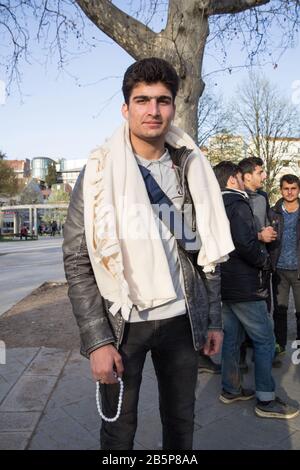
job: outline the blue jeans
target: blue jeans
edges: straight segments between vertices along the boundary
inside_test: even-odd
[[[187,315],[181,315],[170,319],[132,323],[126,323],[123,340],[119,350],[122,357],[124,368],[123,380],[124,384],[124,393],[120,418],[115,422],[111,423],[103,421],[100,435],[101,449],[110,450],[125,450],[132,449],[137,425],[137,415],[139,392],[144,364],[147,352],[151,351],[152,358],[158,382],[159,396],[159,405],[163,431],[163,449],[178,449],[185,450],[192,449],[194,421],[195,389],[197,380],[198,360],[199,353],[194,350],[190,322]],[[119,385],[101,385],[102,408],[106,416],[114,416],[117,408],[119,389]]]
[[[224,337],[222,351],[222,384],[223,390],[233,394],[239,394],[241,390],[241,375],[239,367],[240,345],[243,340],[245,330],[253,343],[254,355],[256,396],[258,400],[265,401],[269,401],[275,399],[275,384],[272,375],[272,363],[275,351],[275,341],[272,318],[267,309],[267,305],[265,301],[253,301],[236,303],[224,302],[222,306],[222,311],[224,327]]]

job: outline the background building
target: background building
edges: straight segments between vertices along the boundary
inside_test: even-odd
[[[41,157],[36,157],[32,159],[31,164],[31,174],[32,178],[36,179],[39,181],[45,182],[45,179],[48,173],[48,166],[53,163],[57,164],[56,163],[53,159],[46,157]]]
[[[69,184],[73,189],[80,172],[87,162],[87,159],[81,159],[73,160],[61,159],[57,165],[57,183]]]
[[[25,160],[5,160],[6,164],[12,169],[14,170],[14,172],[18,178],[18,179],[29,178],[31,174],[30,160],[26,158]]]

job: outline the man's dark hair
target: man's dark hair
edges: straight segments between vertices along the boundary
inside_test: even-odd
[[[230,161],[223,161],[214,166],[213,169],[216,177],[220,186],[221,190],[223,190],[227,187],[227,183],[230,176],[231,176],[235,177],[238,173],[242,173],[238,165]]]
[[[284,182],[291,184],[296,183],[300,189],[300,182],[299,178],[295,175],[291,174],[284,174],[280,179],[280,188],[282,188]]]
[[[255,170],[256,166],[258,166],[262,167],[264,164],[263,160],[261,158],[257,157],[247,157],[249,158],[245,158],[239,162],[239,166],[243,176],[247,173],[248,173],[252,174]]]
[[[126,70],[123,81],[122,90],[125,102],[128,106],[129,102],[130,96],[134,87],[139,83],[143,82],[150,84],[161,82],[169,89],[172,94],[173,100],[174,101],[178,91],[179,85],[179,78],[173,66],[165,60],[159,58],[153,57],[140,60],[134,63]]]

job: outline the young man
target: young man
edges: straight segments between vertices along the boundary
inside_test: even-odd
[[[277,235],[275,230],[269,223],[268,217],[269,205],[268,197],[267,193],[262,190],[263,184],[267,176],[263,166],[264,164],[262,159],[258,157],[248,157],[240,161],[239,165],[242,175],[244,185],[254,217],[257,234],[262,249],[267,252],[266,244],[268,244],[275,240]],[[241,351],[241,359],[240,366],[242,371],[246,372],[248,368],[246,361],[247,346],[252,346],[250,340],[246,336],[246,341],[242,344]],[[271,308],[271,299],[269,295],[267,301],[269,311]],[[271,289],[270,284],[271,273],[269,273],[268,289],[270,294]]]
[[[261,247],[257,237],[257,233],[252,211],[250,207],[247,195],[244,191],[244,185],[241,172],[238,166],[231,162],[225,161],[218,164],[214,169],[221,188],[226,211],[229,221],[235,249],[229,256],[229,261],[221,265],[221,280],[222,312],[224,327],[224,336],[222,352],[222,391],[219,398],[223,403],[228,404],[238,401],[248,400],[254,397],[254,391],[241,388],[241,375],[239,366],[240,346],[245,330],[252,341],[254,350],[255,380],[257,402],[255,408],[255,412],[258,416],[268,418],[292,418],[298,414],[298,409],[288,405],[275,396],[275,385],[272,375],[272,362],[274,354],[275,343],[272,320],[267,308],[266,299],[268,295],[268,290],[265,281],[265,271],[268,267],[268,255]]]
[[[113,417],[118,407],[119,387],[117,378],[122,377],[125,386],[120,416],[116,422],[102,421],[100,438],[102,449],[121,450],[132,448],[136,429],[138,400],[143,368],[147,352],[151,352],[158,383],[164,449],[192,449],[195,393],[199,350],[203,349],[206,354],[214,354],[220,349],[222,335],[219,262],[225,261],[233,248],[230,231],[217,181],[210,166],[189,136],[171,124],[175,114],[175,99],[178,88],[178,77],[172,66],[162,59],[150,58],[136,62],[127,69],[123,82],[124,103],[122,113],[126,122],[101,148],[93,152],[74,189],[64,230],[64,259],[70,298],[80,331],[83,354],[89,358],[94,379],[101,382],[102,410],[107,417]],[[161,215],[160,209],[163,204],[172,209],[173,217],[183,223],[183,231],[199,235],[200,245],[195,251],[190,251],[184,235],[174,237],[175,227]]]
[[[297,340],[300,340],[300,217],[299,204],[300,182],[297,176],[290,174],[286,174],[280,178],[280,189],[282,197],[277,202],[270,212],[270,222],[277,227],[278,239],[270,245],[270,254],[274,273],[272,278],[273,288],[274,310],[273,314],[276,340],[276,351],[278,355],[285,352],[287,341],[287,315],[290,289],[292,289],[296,308]]]
[[[242,176],[246,192],[249,198],[249,202],[253,212],[259,239],[262,243],[263,248],[265,243],[269,243],[275,240],[277,235],[275,230],[270,226],[268,218],[269,203],[267,193],[262,190],[263,184],[266,178],[266,174],[263,165],[262,159],[257,157],[251,157],[243,159],[239,162],[239,166],[242,173]]]

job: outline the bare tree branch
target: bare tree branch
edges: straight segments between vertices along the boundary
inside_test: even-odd
[[[83,11],[94,24],[103,31],[129,53],[135,59],[148,56],[153,47],[155,41],[156,35],[150,28],[119,9],[108,0],[76,0],[77,3]]]
[[[238,128],[248,136],[249,140],[249,153],[254,156],[264,159],[267,176],[267,190],[271,195],[276,189],[276,177],[285,165],[285,160],[287,154],[292,162],[290,152],[290,138],[295,136],[299,128],[300,118],[299,114],[294,106],[281,96],[279,90],[262,76],[255,74],[250,74],[248,82],[239,90],[238,98],[234,106],[235,113],[239,121],[236,124],[236,128]]]
[[[248,10],[252,8],[255,8],[270,2],[270,0],[234,0],[236,1],[228,0],[212,0],[210,1],[204,1],[199,3],[207,4],[207,7],[203,6],[207,15],[233,14],[234,14]]]
[[[206,84],[205,89],[199,101],[198,114],[198,145],[201,146],[205,145],[210,138],[218,134],[224,133],[226,131],[227,133],[232,132],[232,121],[231,114],[228,108],[224,105],[222,97],[223,96],[217,95],[213,92],[211,84]]]

